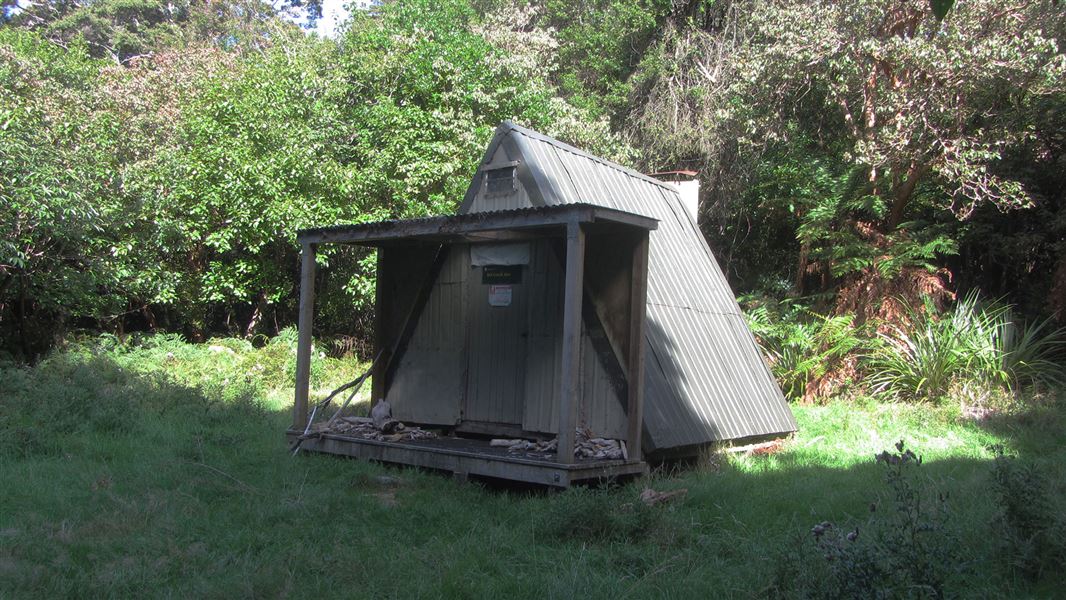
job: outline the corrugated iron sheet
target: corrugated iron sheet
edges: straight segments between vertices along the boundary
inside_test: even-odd
[[[485,155],[488,160],[505,140],[519,149],[528,177],[524,185],[536,184],[543,205],[590,203],[656,218],[660,225],[651,235],[649,270],[645,419],[647,450],[676,448],[723,440],[788,433],[796,429],[796,421],[743,319],[736,299],[694,219],[686,212],[675,188],[527,129],[506,122],[499,127]],[[477,191],[472,185],[459,212],[477,212]],[[530,193],[530,205],[539,205],[536,194]]]

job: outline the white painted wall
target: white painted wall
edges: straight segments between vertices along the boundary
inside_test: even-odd
[[[671,182],[674,186],[678,188],[681,199],[688,213],[692,216],[693,220],[698,222],[699,200],[699,195],[700,185],[697,177],[689,180]]]

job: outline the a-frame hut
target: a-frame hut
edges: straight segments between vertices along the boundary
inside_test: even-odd
[[[656,219],[659,227],[651,233],[647,301],[644,430],[644,450],[683,450],[713,442],[778,437],[796,431],[797,424],[746,323],[734,295],[706,241],[676,187],[592,155],[554,139],[506,121],[497,128],[458,212],[467,213],[580,203],[589,203]]]
[[[299,232],[303,250],[300,333],[294,426],[289,435],[313,450],[563,486],[579,480],[642,473],[646,453],[685,454],[711,442],[781,437],[797,426],[743,319],[734,296],[677,188],[581,151],[507,121],[498,127],[456,216],[337,226]],[[377,320],[373,399],[387,398],[394,419],[438,432],[428,440],[397,434],[358,435],[308,421],[308,386],[315,247],[324,243],[362,244],[378,248]],[[536,447],[495,445],[493,438],[542,440]],[[605,454],[597,449],[614,447],[622,451]]]

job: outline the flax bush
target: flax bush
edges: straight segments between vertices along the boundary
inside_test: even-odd
[[[937,401],[947,396],[955,384],[965,381],[976,383],[990,389],[1002,389],[1014,392],[1033,386],[1062,385],[1064,369],[1058,361],[1063,342],[1063,329],[1052,329],[1048,320],[1027,323],[1017,318],[1012,306],[998,302],[983,302],[977,294],[970,294],[958,302],[952,311],[940,316],[929,307],[919,311],[914,307],[907,307],[908,325],[891,327],[879,335],[880,345],[869,357],[872,374],[869,379],[875,393],[893,399]]]

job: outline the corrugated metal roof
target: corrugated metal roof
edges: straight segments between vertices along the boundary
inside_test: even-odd
[[[525,162],[520,169],[539,190],[539,194],[530,194],[531,202],[546,205],[590,203],[658,219],[659,228],[652,232],[649,263],[645,428],[649,450],[676,448],[717,441],[795,432],[797,424],[743,317],[734,295],[694,219],[685,210],[676,187],[589,154],[561,142],[506,121],[498,127],[482,162],[489,161],[502,142],[522,156],[510,158]],[[480,182],[476,175],[459,213],[470,212]]]

